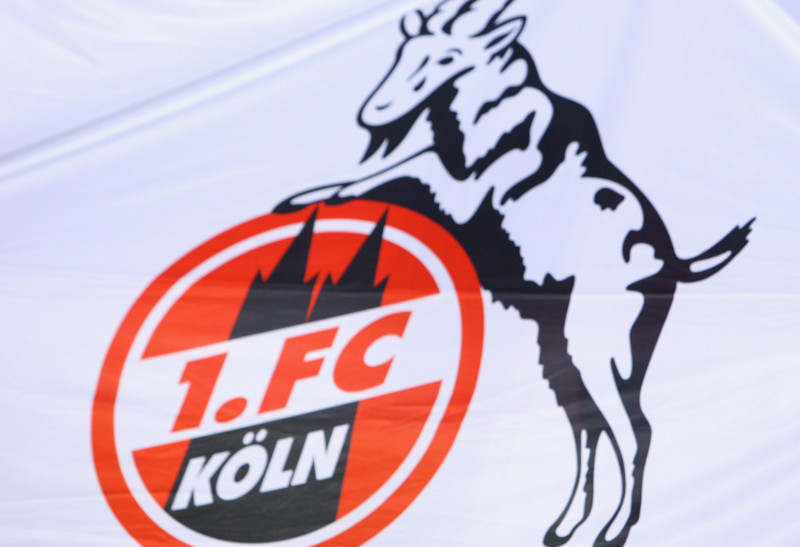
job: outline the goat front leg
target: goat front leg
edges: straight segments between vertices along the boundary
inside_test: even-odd
[[[316,203],[325,202],[329,202],[335,198],[342,190],[353,182],[344,182],[342,183],[337,183],[321,186],[295,194],[284,200],[274,207],[273,211],[277,213],[290,213]]]
[[[421,178],[426,169],[430,171],[432,165],[441,164],[430,149],[425,149],[386,168],[363,178],[350,181],[330,184],[303,191],[284,200],[275,207],[274,211],[280,213],[291,212],[319,202],[334,204],[355,199],[371,191],[397,179],[411,177]]]

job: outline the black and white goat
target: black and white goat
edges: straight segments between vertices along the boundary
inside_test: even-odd
[[[605,433],[616,457],[622,489],[618,505],[597,538],[595,545],[623,544],[640,514],[643,475],[652,432],[639,404],[642,383],[678,283],[700,281],[722,269],[746,244],[751,222],[735,228],[703,254],[687,259],[677,257],[666,226],[646,196],[606,158],[593,117],[586,108],[545,88],[530,55],[518,41],[526,18],[502,16],[511,0],[445,0],[428,13],[417,11],[402,19],[403,40],[392,68],[361,107],[357,122],[372,133],[367,158],[384,147],[384,157],[392,153],[421,114],[427,113],[433,142],[419,152],[366,179],[313,189],[286,200],[275,211],[291,210],[318,201],[336,202],[357,197],[401,205],[424,213],[448,228],[469,252],[482,283],[496,300],[519,311],[521,318],[537,321],[542,372],[566,413],[575,440],[577,474],[567,505],[546,533],[544,543],[550,546],[564,544],[592,510],[594,465],[599,440]],[[714,265],[698,271],[697,263],[707,259]]]

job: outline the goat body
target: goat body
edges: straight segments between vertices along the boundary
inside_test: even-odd
[[[640,514],[643,475],[652,432],[639,404],[642,382],[679,282],[699,281],[719,271],[744,248],[752,221],[733,230],[702,254],[688,259],[678,259],[665,224],[643,192],[606,158],[594,120],[586,108],[545,88],[528,53],[517,41],[525,18],[499,19],[508,2],[497,9],[491,0],[468,0],[462,4],[444,1],[428,17],[419,12],[401,25],[406,38],[393,67],[363,105],[357,120],[373,134],[367,157],[387,141],[386,154],[391,153],[420,114],[427,111],[434,139],[429,147],[363,180],[326,186],[291,197],[276,208],[276,212],[291,210],[322,200],[332,203],[357,197],[403,206],[424,214],[448,229],[469,253],[483,286],[504,306],[516,308],[523,320],[537,321],[542,372],[568,418],[574,437],[577,471],[568,503],[543,538],[547,546],[565,544],[592,510],[594,464],[600,437],[607,436],[617,460],[622,491],[617,508],[596,539],[596,545],[623,545]],[[714,259],[714,266],[695,272],[692,268],[698,261]],[[614,296],[600,299],[586,297],[599,294]]]

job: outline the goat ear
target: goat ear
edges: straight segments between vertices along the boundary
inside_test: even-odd
[[[490,31],[482,36],[484,43],[484,48],[491,57],[503,51],[515,42],[524,27],[525,17],[516,17],[505,22]]]

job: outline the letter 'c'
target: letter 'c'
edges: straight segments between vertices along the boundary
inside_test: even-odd
[[[334,372],[334,381],[341,390],[351,392],[361,391],[381,384],[385,379],[393,359],[392,357],[380,365],[372,366],[365,363],[365,354],[374,342],[383,337],[393,335],[402,336],[412,312],[402,312],[384,317],[372,323],[357,333],[345,347],[338,360]]]

